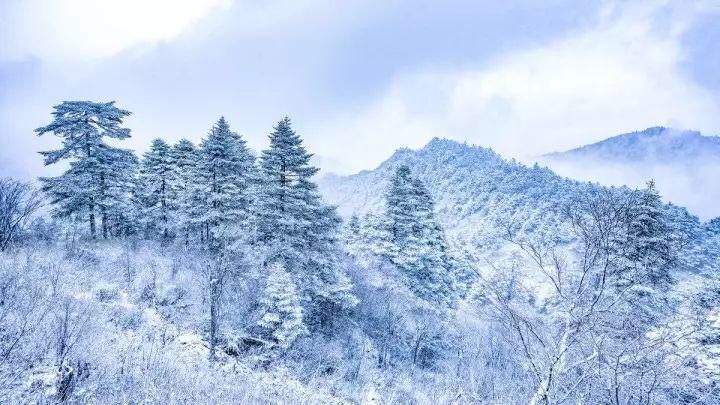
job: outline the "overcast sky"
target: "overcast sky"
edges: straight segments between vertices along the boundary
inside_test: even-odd
[[[374,167],[400,146],[420,147],[435,135],[488,146],[509,157],[525,157],[590,143],[612,135],[657,125],[696,129],[708,134],[720,134],[720,5],[719,1],[449,0],[444,1],[264,0],[0,0],[0,174],[27,177],[48,173],[36,152],[59,144],[50,136],[36,138],[32,129],[50,122],[51,107],[63,100],[116,100],[119,106],[134,112],[127,122],[134,135],[125,145],[143,152],[153,138],[200,140],[220,114],[257,149],[264,149],[271,126],[286,113],[325,169],[346,173]]]

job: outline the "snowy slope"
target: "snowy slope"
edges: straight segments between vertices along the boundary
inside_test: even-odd
[[[344,177],[332,175],[325,176],[320,182],[320,187],[329,202],[338,206],[340,213],[347,217],[354,213],[360,215],[381,209],[388,179],[397,166],[403,164],[410,166],[413,174],[424,180],[435,197],[437,214],[452,237],[467,240],[481,238],[480,244],[496,242],[500,228],[511,223],[523,227],[528,231],[543,231],[539,227],[553,225],[552,217],[558,214],[559,204],[570,195],[593,187],[589,185],[561,178],[547,169],[536,166],[531,168],[512,161],[506,161],[492,150],[437,138],[419,150],[400,149],[376,169]]]
[[[604,187],[595,183],[581,182],[562,177],[550,170],[536,165],[532,167],[504,159],[490,149],[465,144],[450,140],[435,138],[420,150],[400,149],[376,169],[349,176],[327,175],[318,182],[326,200],[336,205],[344,217],[382,211],[387,183],[395,168],[402,164],[408,165],[414,174],[426,182],[436,201],[436,211],[452,243],[480,255],[497,251],[505,245],[503,237],[508,227],[553,243],[562,243],[570,240],[566,225],[562,219],[562,209],[566,203],[585,194],[598,192]],[[699,244],[697,254],[707,258],[716,241],[708,229],[682,207],[672,206],[674,221]]]

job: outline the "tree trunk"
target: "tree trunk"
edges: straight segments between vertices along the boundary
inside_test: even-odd
[[[208,270],[210,274],[210,308],[209,341],[209,360],[213,363],[216,359],[215,352],[217,343],[218,321],[219,302],[221,293],[221,281],[218,275],[219,269],[211,269],[209,266]]]
[[[570,314],[566,314],[564,325],[565,330],[559,343],[557,353],[554,360],[550,365],[547,372],[530,401],[530,405],[545,404],[550,404],[550,392],[556,375],[560,375],[564,371],[566,355],[568,348],[569,340],[571,332],[571,318]]]
[[[96,238],[96,227],[95,220],[94,207],[91,203],[90,207],[89,220],[91,238],[94,239]]]
[[[104,208],[103,211],[101,219],[102,229],[102,233],[103,239],[108,239],[108,228],[107,213],[106,215]]]

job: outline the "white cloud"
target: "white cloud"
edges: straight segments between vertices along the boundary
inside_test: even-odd
[[[93,58],[109,56],[135,45],[173,39],[216,8],[229,4],[229,0],[21,0],[12,0],[0,6],[0,13],[5,23],[0,26],[0,59],[16,59],[31,56],[49,60],[61,60],[81,58]]]
[[[519,157],[564,149],[588,143],[623,132],[659,125],[698,129],[705,132],[720,132],[720,109],[712,94],[696,85],[678,69],[683,57],[681,42],[683,32],[698,14],[706,11],[702,3],[681,4],[665,2],[622,2],[609,4],[598,17],[594,26],[542,47],[507,54],[476,69],[451,72],[427,72],[404,77],[397,81],[380,101],[370,106],[355,119],[351,116],[339,117],[335,123],[321,128],[320,132],[346,134],[352,153],[344,160],[348,170],[374,166],[399,145],[419,146],[434,136],[444,136],[492,147],[507,155]],[[320,146],[320,154],[333,155],[332,146]]]

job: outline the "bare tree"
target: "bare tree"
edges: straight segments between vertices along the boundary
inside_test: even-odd
[[[6,251],[13,241],[18,232],[23,231],[29,220],[37,211],[41,206],[43,201],[39,191],[28,184],[9,178],[2,178],[0,181],[0,251]]]
[[[669,303],[664,301],[662,289],[653,283],[654,268],[639,266],[627,253],[632,244],[626,232],[637,214],[635,193],[610,189],[582,197],[568,204],[564,214],[576,241],[571,247],[545,244],[508,231],[507,239],[521,250],[539,272],[533,279],[547,289],[551,295],[538,306],[534,292],[510,272],[497,270],[495,279],[486,281],[486,296],[491,314],[501,324],[524,357],[536,383],[530,399],[530,404],[571,402],[636,403],[652,403],[654,395],[663,389],[662,384],[674,371],[672,366],[667,366],[674,356],[673,345],[694,332],[693,328],[659,322],[657,318],[669,319]],[[629,276],[628,268],[634,269]]]

